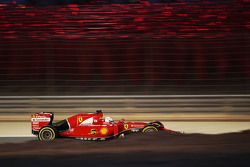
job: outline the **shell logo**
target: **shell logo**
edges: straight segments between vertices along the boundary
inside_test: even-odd
[[[106,135],[108,133],[108,129],[106,128],[102,128],[101,127],[100,132],[102,135]]]

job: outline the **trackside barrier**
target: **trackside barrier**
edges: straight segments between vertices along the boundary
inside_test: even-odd
[[[66,116],[72,115],[79,112],[93,112],[98,109],[102,109],[106,115],[112,116],[116,119],[124,118],[130,120],[150,120],[155,119],[163,121],[250,121],[250,95],[144,95],[122,96],[0,96],[0,121],[30,121],[30,114],[36,112],[54,112],[57,119],[62,119]]]

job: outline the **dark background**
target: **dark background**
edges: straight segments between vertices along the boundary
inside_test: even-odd
[[[0,95],[88,95],[127,94],[248,94],[250,77],[250,42],[249,1],[245,0],[211,1],[134,1],[125,1],[121,3],[117,1],[68,1],[63,4],[57,1],[53,4],[42,1],[19,1],[8,3],[4,0],[0,8]]]

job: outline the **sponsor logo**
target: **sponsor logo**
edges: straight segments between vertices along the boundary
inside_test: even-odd
[[[82,117],[78,117],[77,119],[78,123],[82,123],[83,122],[83,118]]]
[[[36,118],[31,118],[31,121],[34,122],[50,122],[50,118],[44,117],[38,117]]]
[[[100,132],[102,135],[106,135],[108,133],[108,129],[105,127],[106,128],[102,128],[101,127]]]
[[[124,129],[127,130],[129,126],[127,125],[129,124],[124,124]]]

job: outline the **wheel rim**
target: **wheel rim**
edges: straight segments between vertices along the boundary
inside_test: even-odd
[[[158,132],[158,129],[155,127],[150,126],[145,128],[144,128],[142,132],[145,133],[149,133]]]
[[[44,130],[41,135],[42,140],[46,141],[53,140],[54,139],[53,134],[50,130]]]
[[[148,128],[150,129],[147,129],[146,128],[145,133],[149,133],[156,132],[156,130],[152,128]]]

